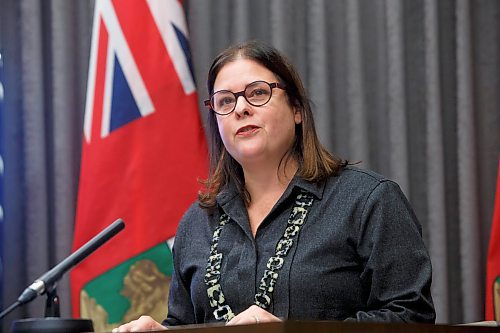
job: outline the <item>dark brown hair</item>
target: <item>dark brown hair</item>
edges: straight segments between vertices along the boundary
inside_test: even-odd
[[[233,46],[225,50],[216,57],[211,66],[208,75],[207,85],[209,96],[213,93],[214,83],[219,72],[225,65],[238,59],[250,59],[262,65],[275,74],[280,82],[284,85],[290,104],[301,112],[302,122],[296,125],[294,143],[290,150],[282,159],[285,163],[292,157],[298,161],[297,175],[307,180],[317,182],[321,181],[332,175],[337,174],[348,162],[330,154],[320,143],[316,132],[310,103],[301,79],[293,65],[276,49],[258,41],[250,41]],[[245,188],[244,177],[242,167],[227,151],[220,136],[215,113],[211,110],[208,115],[207,130],[210,149],[210,167],[208,180],[202,182],[205,187],[205,191],[201,191],[198,196],[201,207],[212,208],[216,206],[216,196],[226,184],[233,182],[247,204],[252,200]]]

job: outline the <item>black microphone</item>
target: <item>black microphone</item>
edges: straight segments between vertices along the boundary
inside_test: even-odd
[[[114,236],[119,232],[124,229],[125,225],[124,221],[122,219],[118,219],[110,225],[65,259],[37,279],[28,287],[24,291],[19,297],[16,303],[0,314],[0,318],[1,318],[18,306],[30,302],[39,295],[41,295],[51,290],[59,279],[69,270],[80,262]]]

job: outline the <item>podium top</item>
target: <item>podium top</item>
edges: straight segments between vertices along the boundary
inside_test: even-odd
[[[223,326],[219,324],[193,325],[171,327],[165,332],[174,330],[177,333],[335,333],[401,333],[452,333],[483,332],[487,333],[492,332],[499,332],[499,325],[495,322],[486,322],[474,323],[467,325],[444,325],[422,324],[390,323],[345,322],[327,321],[282,321],[284,322],[263,323],[250,325],[228,326]]]

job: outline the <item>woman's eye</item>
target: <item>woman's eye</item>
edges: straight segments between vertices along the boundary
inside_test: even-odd
[[[218,105],[221,106],[232,104],[234,102],[234,98],[227,96],[225,97],[224,97],[220,99],[219,100]]]
[[[268,93],[269,92],[265,89],[261,88],[257,88],[252,90],[248,96],[250,97],[267,95]]]

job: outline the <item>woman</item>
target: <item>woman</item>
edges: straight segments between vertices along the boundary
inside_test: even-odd
[[[426,322],[435,322],[435,313],[430,293],[431,277],[431,264],[421,236],[421,228],[412,209],[396,183],[372,172],[356,169],[326,151],[318,141],[310,105],[302,81],[293,67],[276,49],[255,41],[234,46],[224,51],[214,61],[208,74],[209,107],[208,132],[211,143],[211,169],[205,192],[199,194],[199,201],[189,208],[179,225],[174,246],[174,271],[169,298],[168,318],[162,323],[167,326],[221,321],[230,325],[277,321],[283,319]],[[149,317],[120,326],[119,331],[165,328]]]

